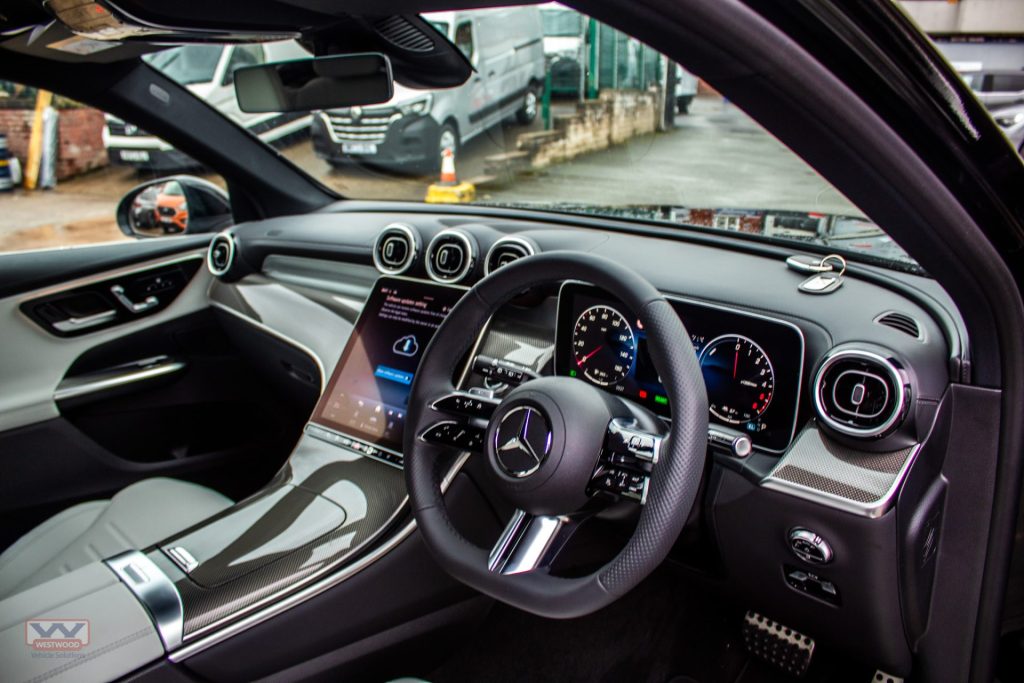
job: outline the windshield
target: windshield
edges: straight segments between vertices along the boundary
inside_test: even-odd
[[[170,78],[184,85],[212,82],[223,48],[217,45],[190,45],[173,48],[150,55],[146,55],[143,59]]]
[[[792,245],[795,252],[809,245],[913,271],[915,263],[856,206],[741,110],[693,73],[628,35],[562,5],[549,4],[424,14],[424,19],[455,42],[475,67],[474,75],[461,87],[435,90],[412,89],[397,81],[389,103],[279,115],[240,113],[233,97],[210,94],[210,104],[279,150],[296,165],[345,198],[468,203],[630,219],[685,230],[723,231]],[[211,79],[222,48],[198,45],[171,49],[146,57],[152,65],[185,84]],[[309,56],[295,41],[264,43],[265,62]]]

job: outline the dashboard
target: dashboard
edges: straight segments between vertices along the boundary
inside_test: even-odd
[[[672,304],[690,336],[676,341],[694,352],[703,373],[709,404],[708,456],[702,502],[680,542],[692,552],[678,558],[702,572],[728,574],[730,589],[742,603],[842,643],[851,629],[867,635],[856,646],[880,663],[907,669],[907,640],[920,636],[931,598],[933,549],[942,519],[943,496],[927,483],[945,449],[942,426],[951,411],[948,388],[969,370],[966,334],[949,296],[929,278],[851,263],[839,287],[817,295],[799,289],[808,276],[786,264],[796,248],[751,243],[738,238],[624,224],[608,219],[560,218],[478,207],[407,211],[350,202],[316,214],[266,220],[231,228],[211,241],[207,267],[216,276],[208,295],[214,309],[310,354],[322,368],[322,393],[304,436],[401,468],[405,409],[421,356],[438,325],[470,286],[511,262],[541,252],[572,250],[606,256],[644,275]],[[466,331],[473,343],[454,385],[465,395],[494,405],[518,384],[551,374],[578,378],[666,418],[670,406],[649,358],[645,331],[617,297],[584,282],[526,291],[497,311],[483,329]],[[912,567],[893,559],[921,557]]]

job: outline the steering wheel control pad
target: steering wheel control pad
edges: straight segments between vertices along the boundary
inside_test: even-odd
[[[516,507],[534,515],[567,515],[585,505],[588,499],[586,490],[602,449],[610,420],[629,414],[616,399],[581,381],[565,377],[546,377],[531,381],[513,390],[500,405],[490,421],[485,438],[485,451],[496,483],[503,496]]]

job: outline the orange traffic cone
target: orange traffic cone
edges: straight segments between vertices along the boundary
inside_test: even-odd
[[[450,186],[458,184],[454,161],[454,155],[452,149],[446,149],[442,151],[440,179],[440,185]]]
[[[453,150],[447,149],[442,152],[440,180],[428,187],[425,199],[426,203],[468,203],[475,200],[475,185],[468,182],[459,183],[455,169]]]

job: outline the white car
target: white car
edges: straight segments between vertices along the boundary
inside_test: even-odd
[[[996,109],[991,112],[992,117],[1003,131],[1011,143],[1018,152],[1024,154],[1024,103]]]

